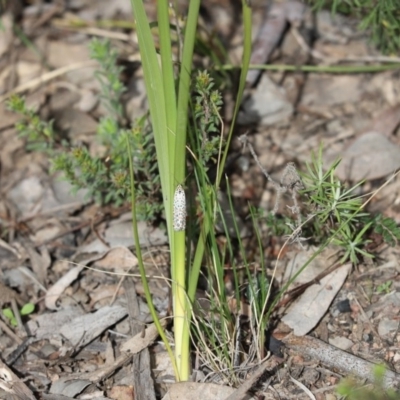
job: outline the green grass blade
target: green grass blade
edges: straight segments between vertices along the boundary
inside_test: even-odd
[[[161,67],[162,78],[164,90],[166,112],[167,124],[165,135],[167,135],[167,138],[169,145],[168,149],[169,153],[168,157],[170,165],[170,171],[173,171],[175,155],[176,126],[177,114],[177,102],[173,66],[173,62],[170,25],[168,9],[168,2],[165,0],[161,0],[157,2],[158,23],[160,45]],[[170,189],[172,194],[173,186]],[[177,182],[171,182],[174,184]]]
[[[143,70],[150,111],[150,115],[155,139],[163,197],[165,210],[171,210],[171,178],[170,167],[165,152],[170,153],[167,130],[167,122],[164,87],[161,70],[159,64],[153,38],[144,8],[142,0],[131,0],[131,3],[135,20]],[[167,226],[171,227],[171,212],[166,212]]]
[[[216,181],[216,186],[218,189],[222,176],[228,152],[230,147],[230,143],[235,125],[236,118],[240,107],[243,94],[246,83],[246,79],[249,68],[252,45],[252,13],[251,9],[245,0],[242,0],[242,12],[244,28],[244,40],[243,44],[242,67],[240,77],[238,90],[232,119],[224,153],[222,157],[220,166]]]
[[[200,5],[200,0],[192,0],[190,3],[185,31],[185,35],[182,56],[182,61],[179,78],[178,99],[178,108],[176,132],[175,156],[175,175],[176,183],[182,183],[185,179],[185,163],[186,157],[183,157],[186,151],[186,139],[188,120],[189,98],[191,91],[191,77],[193,53],[197,27],[197,23]]]
[[[185,179],[186,169],[186,140],[187,132],[189,99],[191,88],[191,74],[195,39],[197,28],[197,23],[200,5],[200,0],[192,0],[189,4],[188,16],[186,24],[182,56],[182,61],[179,78],[177,113],[177,121],[175,133],[175,150],[174,157],[170,160],[174,173],[174,185],[183,183]],[[191,317],[190,305],[187,298],[186,291],[185,236],[185,232],[174,232],[174,236],[172,241],[173,245],[171,255],[172,271],[171,275],[173,280],[172,284],[174,305],[174,324],[175,344],[176,348],[175,352],[179,373],[179,379],[185,381],[189,378],[190,370],[190,348],[189,344],[190,338],[190,315]]]

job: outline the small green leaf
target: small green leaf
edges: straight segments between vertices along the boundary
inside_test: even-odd
[[[4,309],[3,310],[3,314],[10,322],[12,326],[16,326],[17,324],[17,322],[14,315],[12,310],[10,308],[6,308]]]
[[[3,309],[3,315],[7,318],[11,320],[13,317],[14,319],[14,315],[11,309],[10,308],[7,308]]]
[[[35,309],[35,305],[31,303],[26,303],[22,308],[20,311],[21,316],[28,315],[32,313],[33,313],[34,309]]]

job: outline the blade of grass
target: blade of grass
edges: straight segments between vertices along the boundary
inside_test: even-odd
[[[224,169],[224,167],[229,149],[237,115],[241,104],[241,101],[246,83],[246,79],[249,68],[252,45],[252,12],[251,7],[247,4],[246,0],[242,0],[242,13],[244,29],[243,33],[244,37],[243,47],[242,64],[238,90],[232,119],[229,132],[227,137],[225,150],[221,160],[221,167],[216,179],[216,188],[219,187]]]
[[[340,74],[349,73],[361,73],[380,72],[390,70],[395,70],[400,69],[400,64],[398,61],[393,63],[381,65],[374,65],[352,66],[343,66],[339,65],[335,66],[326,66],[322,65],[318,66],[308,65],[304,65],[300,66],[296,65],[260,64],[253,64],[249,65],[249,68],[254,69],[266,70],[279,71],[294,71],[292,72],[300,71],[305,72],[328,73],[336,73]],[[220,69],[227,70],[231,70],[241,68],[236,65],[225,65]]]
[[[242,59],[242,63],[243,67],[241,73],[237,97],[231,127],[228,136],[226,146],[224,153],[220,159],[219,168],[219,172],[216,179],[215,187],[218,188],[222,176],[231,138],[233,133],[234,123],[240,106],[241,100],[245,86],[248,69],[251,53],[251,28],[252,24],[251,17],[251,9],[245,1],[242,1],[243,8],[244,34],[244,49]],[[201,233],[197,244],[189,281],[188,294],[189,300],[193,302],[202,261],[205,248],[205,240],[212,226],[208,218],[204,218],[201,229]],[[201,181],[201,185],[205,182]],[[200,171],[200,177],[202,174]]]
[[[171,33],[168,9],[168,2],[164,0],[157,2],[157,12],[159,35],[160,44],[161,66],[162,79],[164,90],[167,124],[165,134],[170,147],[166,148],[169,153],[167,157],[169,162],[170,171],[174,171],[175,149],[177,114],[177,102],[172,57]],[[171,185],[169,195],[172,196],[174,185]],[[172,233],[170,230],[169,232],[170,238]],[[171,183],[175,184],[178,182],[173,182]]]
[[[164,89],[164,85],[153,38],[145,11],[143,2],[140,0],[131,0],[131,2],[137,30],[138,40],[149,106],[155,141],[162,189],[163,199],[165,210],[171,210],[171,195],[172,191],[170,166],[167,158],[165,152],[169,153],[170,149],[167,131],[167,121]],[[172,220],[172,212],[166,211],[167,226],[170,228]]]
[[[182,55],[182,62],[179,77],[176,132],[175,143],[175,150],[174,157],[170,160],[174,165],[173,171],[174,171],[175,184],[184,182],[186,171],[186,140],[188,121],[188,115],[189,99],[191,88],[191,75],[194,47],[200,3],[200,0],[192,0],[189,4],[188,16],[185,29],[185,34]],[[189,352],[190,330],[190,306],[186,294],[185,236],[185,231],[174,232],[173,245],[171,256],[172,268],[172,284],[174,308],[174,316],[175,354],[180,374],[179,379],[185,381],[189,378],[190,370],[190,356]]]

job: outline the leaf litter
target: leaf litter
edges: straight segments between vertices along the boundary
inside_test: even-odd
[[[49,13],[42,21],[36,17],[44,11],[33,5],[22,10],[22,25],[45,62],[41,65],[33,49],[19,45],[10,27],[12,12],[8,11],[2,16],[6,34],[0,37],[0,57],[8,57],[8,62],[1,74],[0,144],[1,172],[0,224],[2,228],[0,297],[3,305],[13,304],[16,310],[30,301],[36,305],[35,313],[15,329],[0,326],[1,391],[29,399],[39,396],[94,398],[155,398],[154,385],[158,396],[174,399],[195,397],[212,398],[243,398],[247,391],[255,387],[268,398],[274,398],[274,392],[290,397],[299,392],[298,383],[308,390],[326,390],[339,379],[331,367],[347,375],[346,362],[333,363],[325,354],[334,354],[337,359],[350,357],[329,344],[344,338],[355,369],[349,372],[370,379],[364,359],[386,362],[393,371],[400,371],[398,344],[399,279],[398,248],[379,247],[379,261],[361,264],[355,270],[345,265],[315,281],[315,277],[327,269],[323,262],[305,281],[294,283],[294,289],[307,285],[302,294],[291,297],[291,306],[283,303],[275,309],[277,325],[271,334],[276,339],[283,339],[292,355],[292,363],[284,368],[275,354],[263,367],[270,372],[270,379],[250,380],[258,373],[250,372],[243,381],[242,391],[214,384],[193,382],[171,386],[172,375],[165,351],[143,327],[152,327],[143,298],[139,296],[137,315],[131,317],[125,296],[142,292],[134,252],[129,214],[122,208],[105,213],[81,192],[72,197],[69,185],[49,173],[47,160],[36,153],[28,152],[12,127],[18,118],[4,109],[4,99],[12,92],[24,93],[28,102],[45,118],[53,117],[71,140],[84,141],[94,148],[95,121],[105,113],[98,98],[99,85],[94,76],[96,64],[90,60],[87,46],[90,34],[108,35],[115,32],[115,45],[126,46],[127,36],[118,30],[89,30],[97,18],[111,19],[120,14],[130,21],[130,6],[126,0],[104,6],[77,1],[73,8],[60,11],[55,4],[47,4]],[[275,71],[263,74],[257,85],[258,72],[250,72],[248,79],[253,87],[248,91],[240,121],[244,128],[251,123],[254,130],[248,138],[264,167],[277,183],[289,162],[304,163],[321,142],[325,144],[327,161],[340,157],[344,160],[337,174],[343,179],[366,179],[371,190],[400,165],[399,157],[398,82],[396,72],[388,71],[375,74],[341,75]],[[308,36],[310,11],[297,1],[274,3],[275,21],[261,2],[253,2],[258,31],[253,58],[256,62],[291,63],[299,59],[333,63],[350,57],[377,57],[363,36],[356,36],[351,22],[341,16],[335,19],[324,11],[317,13],[320,37],[313,43]],[[165,233],[158,227],[151,227],[139,224],[141,243],[147,250],[146,261],[156,305],[161,315],[167,317],[169,310],[168,258]],[[247,200],[272,210],[275,194],[252,157],[242,152],[241,161],[230,175],[240,223],[247,218],[247,206],[240,200],[246,192]],[[400,222],[399,181],[397,177],[375,197],[370,209],[382,212]],[[157,364],[145,363],[149,375],[134,387],[147,387],[146,397],[131,390],[134,385],[130,366],[135,355],[123,353],[129,342],[142,356],[148,347]],[[222,10],[228,22],[221,27],[221,19],[212,21],[226,36],[232,56],[239,50],[233,45],[241,33],[233,22],[234,9],[228,4]],[[280,286],[288,282],[285,273],[297,257],[307,255],[307,249],[294,245],[277,265],[276,279]],[[128,92],[129,101],[137,108],[143,107],[145,95],[139,76],[135,85],[137,93]],[[327,367],[317,380],[308,384],[308,358]],[[282,243],[282,238],[272,237],[265,244],[265,253],[271,257]],[[88,24],[80,31],[67,22],[71,14]],[[338,311],[338,299],[349,302],[349,310]],[[138,59],[136,43],[126,50]],[[282,370],[282,380],[276,378],[276,363]],[[303,371],[293,378],[296,361]],[[157,376],[157,382],[151,381],[150,368]],[[399,378],[390,371],[391,383]],[[140,330],[135,337],[130,325]],[[274,258],[267,269],[272,274]],[[314,354],[307,350],[321,346]],[[292,32],[283,29],[288,22]],[[239,154],[241,149],[233,147],[232,151]],[[205,10],[213,5],[205,1]],[[297,14],[289,14],[295,5]],[[285,193],[280,203],[286,205]]]

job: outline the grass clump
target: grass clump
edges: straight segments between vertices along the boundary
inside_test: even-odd
[[[373,254],[367,250],[367,246],[371,241],[371,233],[375,232],[381,235],[384,242],[391,246],[395,245],[400,238],[400,231],[395,222],[390,218],[384,218],[380,215],[375,216],[365,211],[365,207],[368,202],[363,203],[363,198],[355,194],[363,181],[348,188],[335,176],[335,172],[341,160],[335,161],[324,173],[322,158],[322,145],[316,158],[313,154],[311,163],[307,164],[307,172],[302,175],[305,188],[301,192],[306,198],[304,205],[309,215],[310,224],[307,231],[320,243],[327,238],[332,238],[332,243],[342,249],[341,264],[349,261],[356,265],[364,258],[373,258]]]
[[[363,249],[369,242],[367,238],[367,233],[373,222],[366,222],[365,217],[370,218],[368,213],[362,211],[363,208],[361,198],[356,196],[355,192],[362,182],[350,188],[346,188],[335,175],[335,171],[341,160],[334,162],[324,173],[322,159],[322,147],[320,147],[318,158],[312,155],[312,162],[307,165],[307,171],[303,176],[303,180],[305,184],[305,189],[301,192],[306,196],[305,207],[307,211],[313,216],[310,221],[311,227],[309,227],[310,231],[316,239],[320,241],[328,237],[332,237],[332,243],[340,247],[344,253],[340,261],[343,263],[349,260],[356,265],[359,261],[360,257],[370,258],[373,256]]]
[[[225,244],[221,247],[215,238],[209,236],[205,254],[209,264],[214,269],[207,269],[208,292],[201,302],[204,306],[194,317],[193,342],[196,346],[199,359],[211,375],[232,386],[239,382],[244,371],[262,360],[265,354],[265,336],[274,307],[283,295],[290,282],[285,285],[272,301],[273,285],[273,278],[267,275],[262,236],[258,226],[261,221],[260,213],[251,208],[253,234],[257,241],[260,252],[251,256],[242,239],[237,225],[234,221],[234,233],[229,229],[224,210],[217,208],[217,214],[222,222]],[[276,200],[274,208],[266,217],[266,222],[271,228],[270,232],[287,237],[286,243],[297,243],[303,246],[306,242],[318,246],[313,258],[329,244],[335,244],[340,250],[340,263],[350,262],[355,265],[363,260],[374,256],[367,246],[371,242],[370,237],[374,230],[382,232],[382,239],[389,244],[395,244],[398,239],[398,228],[394,221],[380,216],[374,216],[364,210],[366,203],[357,193],[360,183],[349,188],[342,184],[334,174],[340,161],[334,162],[328,169],[324,169],[322,159],[322,147],[307,165],[305,174],[298,173],[294,165],[290,162],[284,170],[280,181],[275,181],[260,163],[254,149],[244,135],[239,139],[250,151],[263,173],[276,191]],[[281,202],[289,196],[289,202],[285,208],[289,210],[289,215],[278,218]],[[204,195],[202,208],[208,216],[207,199]],[[235,215],[234,207],[230,201],[230,214]],[[309,264],[307,263],[300,270],[299,274]]]
[[[217,235],[212,235],[208,237],[205,253],[205,257],[207,268],[203,270],[203,274],[207,289],[204,294],[195,300],[192,333],[193,337],[192,341],[196,350],[196,363],[206,375],[208,379],[230,385],[237,386],[246,374],[247,370],[262,360],[265,356],[265,331],[268,321],[263,309],[270,291],[270,279],[267,275],[261,235],[257,228],[257,220],[252,220],[254,229],[253,236],[256,240],[259,252],[254,257],[260,261],[256,264],[249,260],[249,250],[241,236],[238,225],[235,220],[225,216],[230,215],[235,215],[235,211],[227,182],[229,210],[223,209],[218,203],[216,213],[221,226],[225,245],[220,244]],[[207,206],[207,199],[201,195],[201,202]]]

